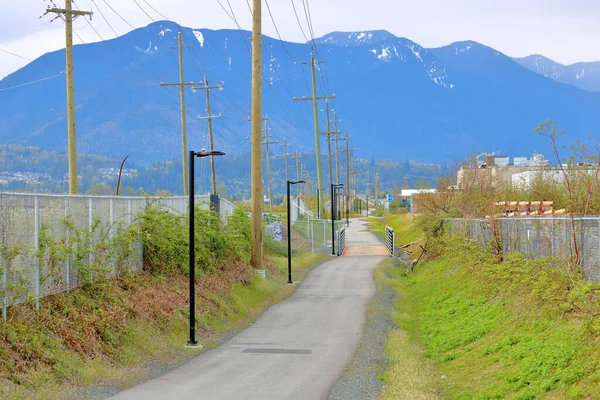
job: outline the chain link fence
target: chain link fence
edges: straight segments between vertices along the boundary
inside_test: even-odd
[[[585,278],[595,282],[600,282],[600,216],[580,217],[574,217],[573,222],[569,216],[560,217],[539,217],[503,218],[497,219],[497,232],[491,219],[446,219],[450,234],[462,234],[484,246],[496,241],[501,248],[503,253],[520,252],[531,258],[550,257],[554,259],[574,259],[578,249],[582,270]]]
[[[181,214],[188,213],[189,197],[175,197],[163,198],[141,197],[80,196],[10,193],[0,193],[0,303],[5,320],[7,306],[34,300],[38,308],[40,297],[67,291],[98,279],[105,279],[116,276],[125,271],[136,271],[142,268],[142,245],[135,235],[127,235],[127,231],[137,226],[137,218],[145,209],[149,201],[154,201],[164,209]],[[220,199],[220,213],[225,218],[232,214],[235,206],[225,199]],[[197,196],[195,200],[202,208],[209,209],[210,196]]]
[[[338,220],[334,221],[334,226],[335,248],[332,253],[332,224],[331,220],[320,220],[314,218],[314,213],[303,207],[305,204],[297,199],[290,203],[291,211],[292,229],[298,233],[304,240],[304,244],[299,246],[308,249],[313,253],[327,254],[338,253],[340,249],[339,244],[339,234],[346,224],[343,220]]]

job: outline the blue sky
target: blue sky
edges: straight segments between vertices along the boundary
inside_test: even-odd
[[[383,29],[415,41],[425,47],[437,47],[461,40],[474,40],[494,48],[510,56],[518,57],[533,54],[542,54],[564,64],[600,60],[600,1],[593,0],[392,0],[309,0],[315,36],[321,36],[332,31],[354,31]],[[60,20],[51,21],[51,15],[40,18],[47,6],[51,6],[53,1],[59,6],[63,6],[64,0],[23,0],[4,4],[0,19],[0,49],[14,53],[22,58],[0,51],[0,78],[19,68],[40,55],[64,47],[64,23]],[[197,28],[236,28],[237,26],[219,5],[219,1],[228,9],[227,0],[106,0],[110,5],[134,27],[146,26],[152,20],[136,5],[135,1],[154,19],[162,19],[147,4],[181,25]],[[301,42],[305,41],[291,6],[294,1],[305,32],[307,28],[301,0],[269,0],[269,4],[282,37],[286,40]],[[113,38],[114,34],[98,12],[98,6],[120,36],[132,29],[107,6],[105,0],[76,0],[76,5],[82,9],[95,11],[92,24],[104,38]],[[230,0],[236,19],[242,28],[250,29],[251,17],[246,0]],[[100,40],[84,18],[75,21],[76,32],[87,42]],[[275,36],[275,30],[264,5],[264,34]]]

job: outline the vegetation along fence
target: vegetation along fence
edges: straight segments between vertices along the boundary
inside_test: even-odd
[[[332,241],[331,220],[323,220],[315,219],[312,212],[302,207],[303,203],[294,200],[291,204],[292,229],[299,233],[304,239],[304,246],[297,243],[294,246],[310,248],[312,253],[332,254]],[[334,251],[337,254],[340,250],[338,237],[345,224],[344,220],[335,220],[334,227],[336,237],[335,244],[336,247]]]
[[[183,214],[188,212],[189,197],[170,197],[166,198],[52,195],[11,193],[0,192],[0,300],[4,319],[6,319],[6,308],[11,305],[33,300],[39,307],[39,299],[48,295],[66,291],[98,279],[104,279],[116,276],[125,271],[135,271],[142,268],[142,249],[136,217],[144,211],[148,201],[154,201],[164,209]],[[231,214],[236,206],[221,198],[220,211],[224,218]],[[196,196],[196,203],[205,208],[209,208],[209,196]]]
[[[451,234],[463,234],[484,246],[496,243],[503,253],[518,252],[525,254],[531,258],[550,257],[556,259],[565,259],[576,260],[581,267],[585,278],[595,282],[600,282],[600,216],[578,217],[563,216],[559,217],[500,218],[494,221],[487,219],[446,219],[447,225]]]

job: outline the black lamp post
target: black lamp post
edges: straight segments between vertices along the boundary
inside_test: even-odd
[[[189,346],[196,346],[197,342],[195,338],[195,243],[194,220],[195,203],[194,174],[194,161],[195,157],[203,158],[204,157],[225,155],[225,153],[220,151],[207,151],[203,149],[199,152],[193,151],[189,151],[189,275],[189,294],[190,298],[189,309],[190,316],[189,325],[189,333],[190,335],[188,343]]]
[[[290,194],[290,189],[291,185],[300,184],[306,183],[302,180],[294,181],[289,181],[288,179],[287,184],[287,223],[288,249],[288,284],[293,284],[291,268],[291,257],[292,253],[291,242],[291,215]]]
[[[334,206],[336,194],[335,190],[344,186],[343,184],[331,184],[331,216],[332,250],[332,255],[335,255],[335,223],[334,225],[335,215]]]

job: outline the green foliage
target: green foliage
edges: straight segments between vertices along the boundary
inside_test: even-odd
[[[423,229],[419,226],[415,225],[413,221],[414,217],[408,214],[397,214],[393,215],[389,215],[381,219],[377,219],[373,218],[369,220],[372,230],[379,233],[383,237],[385,234],[385,227],[389,226],[394,229],[396,236],[395,244],[399,246],[415,242],[423,236]]]
[[[426,357],[435,365],[439,375],[447,375],[449,384],[444,388],[449,398],[465,399],[517,398],[521,399],[546,398],[595,398],[600,396],[600,378],[595,372],[600,364],[600,351],[596,345],[600,332],[600,301],[597,295],[600,291],[600,285],[584,281],[566,269],[552,267],[550,260],[528,260],[518,254],[511,254],[502,262],[487,250],[461,237],[448,237],[442,234],[435,238],[441,259],[424,265],[417,273],[397,278],[397,287],[402,299],[397,304],[395,319],[399,327],[409,332],[413,339],[423,344]]]
[[[236,207],[232,214],[229,217],[227,223],[227,228],[231,233],[234,244],[234,248],[239,259],[246,264],[250,264],[251,250],[251,221],[245,209],[241,207]]]
[[[263,245],[265,252],[277,256],[287,256],[287,242],[282,240],[281,241],[275,240],[272,236],[267,234],[263,234]]]
[[[229,263],[238,262],[248,264],[250,260],[250,243],[251,227],[249,218],[244,210],[236,208],[226,224],[216,212],[202,209],[197,205],[194,216],[196,269],[202,273],[224,269]],[[163,209],[155,201],[149,200],[145,211],[140,217],[140,226],[143,243],[145,264],[154,274],[182,273],[189,274],[189,219],[187,215],[178,215]]]

